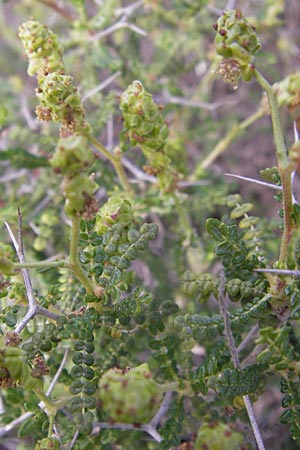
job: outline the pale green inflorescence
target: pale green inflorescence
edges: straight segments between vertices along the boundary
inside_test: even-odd
[[[85,111],[82,105],[80,96],[76,88],[73,84],[73,78],[70,76],[62,74],[57,72],[53,72],[44,77],[44,78],[36,92],[41,104],[41,105],[37,107],[37,114],[39,119],[49,121],[60,122],[65,129],[72,133],[76,132],[89,131],[89,127],[85,121]]]
[[[255,67],[254,65],[255,57],[261,47],[260,42],[254,27],[248,22],[239,9],[234,10],[226,10],[214,26],[217,33],[215,40],[217,54],[224,58],[220,63],[218,72],[224,77],[225,81],[236,83],[241,78],[245,81],[250,81],[254,73]]]
[[[5,345],[3,337],[0,340],[0,388],[7,388],[14,387],[19,385],[29,390],[36,389],[42,387],[43,383],[41,378],[35,378],[32,376],[32,372],[29,366],[25,360],[24,353],[22,349],[18,347],[10,346]]]
[[[66,176],[65,177],[62,184],[62,188],[63,194],[66,199],[65,206],[65,210],[69,217],[73,218],[75,216],[84,214],[87,217],[94,213],[98,209],[96,201],[93,195],[97,188],[98,188],[98,184],[94,181],[92,176],[89,177],[85,174],[81,174],[79,173],[74,175]]]
[[[31,20],[22,24],[19,29],[19,36],[23,44],[27,56],[29,60],[28,73],[31,76],[37,75],[38,79],[44,76],[46,71],[47,73],[54,72],[64,72],[64,65],[62,57],[62,51],[58,43],[57,37],[47,26],[43,25],[36,21]]]
[[[36,92],[41,104],[36,108],[37,115],[40,120],[59,122],[63,125],[61,134],[64,136],[73,133],[87,133],[91,131],[90,127],[85,120],[85,111],[82,105],[81,97],[73,83],[73,77],[64,74],[65,69],[62,56],[62,51],[58,43],[57,37],[47,26],[43,25],[36,21],[31,20],[22,24],[19,29],[19,36],[22,42],[27,56],[29,60],[28,74],[32,76],[36,75],[38,80],[39,86]]]
[[[147,92],[140,81],[136,80],[122,93],[120,101],[120,108],[122,112],[124,121],[124,136],[129,139],[130,143],[134,146],[138,145],[141,149],[146,157],[150,165],[147,169],[150,174],[157,175],[160,183],[160,187],[171,191],[176,183],[176,172],[171,166],[171,160],[165,151],[165,148],[169,134],[169,130],[160,113],[160,108],[155,103],[151,94]]]
[[[94,162],[95,158],[88,145],[88,140],[84,136],[76,135],[72,135],[65,138],[60,139],[56,147],[55,152],[49,161],[55,172],[65,174],[74,174],[81,173],[89,168]]]
[[[61,447],[59,442],[56,438],[48,437],[46,438],[45,438],[40,441],[38,441],[35,447],[35,450],[60,450]]]
[[[212,450],[241,450],[246,447],[243,447],[244,439],[242,434],[230,428],[230,426],[224,423],[214,423],[210,424],[204,423],[199,429],[195,445],[195,450],[209,449]]]
[[[167,127],[164,122],[158,107],[154,102],[151,94],[145,90],[141,82],[136,80],[125,90],[121,97],[120,105],[129,139],[135,146],[138,142],[142,149],[148,152],[159,151],[163,149],[166,143],[169,132]]]
[[[161,402],[163,395],[159,385],[153,379],[147,363],[145,363],[133,369],[111,369],[104,374],[100,381],[100,398],[103,410],[107,413],[109,419],[117,422],[128,423],[146,423],[154,416]]]

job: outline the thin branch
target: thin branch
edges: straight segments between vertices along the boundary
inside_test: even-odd
[[[30,130],[35,131],[39,128],[39,123],[37,119],[32,116],[29,107],[27,98],[24,94],[20,96],[20,104],[21,108],[20,111],[23,115],[25,119],[26,123],[26,124]]]
[[[114,145],[114,125],[113,116],[111,113],[108,120],[106,124],[107,136],[107,147],[110,151],[113,149]]]
[[[89,41],[92,42],[99,40],[104,37],[115,32],[116,31],[120,29],[126,28],[131,30],[138,34],[143,36],[147,36],[147,32],[142,29],[134,25],[127,22],[127,18],[125,15],[121,17],[119,21],[104,30],[101,31],[90,38]]]
[[[222,273],[221,278],[219,290],[219,299],[218,297],[220,308],[220,312],[222,316],[224,323],[224,332],[225,336],[231,355],[233,362],[235,368],[240,369],[240,364],[238,354],[233,335],[231,328],[229,314],[228,316],[226,301],[227,303],[227,296],[225,293],[225,280],[224,273]]]
[[[298,276],[300,275],[300,270],[294,270],[282,269],[264,268],[260,268],[258,269],[254,269],[255,272],[270,273],[274,273],[279,275]]]
[[[257,444],[259,450],[265,450],[265,447],[262,438],[255,416],[251,401],[248,395],[244,395],[243,398],[247,411],[248,415]]]
[[[127,6],[126,6],[118,8],[115,10],[115,14],[116,16],[125,15],[128,17],[129,16],[138,8],[143,5],[143,0],[139,0]]]
[[[23,245],[23,237],[22,220],[22,216],[20,208],[18,206],[18,238],[19,256],[20,262],[25,262],[24,248]]]
[[[157,427],[162,417],[165,415],[169,408],[172,398],[172,392],[167,392],[164,397],[162,404],[153,418],[150,423],[142,425],[138,427],[132,424],[116,423],[94,423],[94,426],[92,434],[94,435],[98,434],[100,430],[105,428],[108,429],[114,428],[117,429],[128,430],[143,431],[150,435],[156,442],[161,442],[163,438],[157,430]]]
[[[23,268],[21,270],[23,277],[29,305],[29,309],[34,308],[35,308],[36,304],[36,302],[31,282],[28,271],[27,269]],[[19,259],[20,263],[25,263],[25,258],[23,250],[23,245],[20,246],[18,241],[16,239],[8,223],[6,222],[5,221],[5,225],[8,231],[10,237],[15,248],[17,255]],[[19,229],[18,235],[19,233],[19,239],[21,238],[22,241],[22,233]],[[20,220],[19,223],[20,225]]]
[[[127,176],[122,163],[120,156],[117,156],[118,152],[116,146],[113,153],[108,150],[105,146],[94,137],[90,133],[87,137],[90,143],[94,148],[93,152],[96,154],[101,154],[104,156],[112,163],[117,174],[120,182],[123,188],[130,196],[133,192],[127,178]]]
[[[25,267],[21,269],[27,296],[28,302],[28,309],[25,315],[19,324],[15,327],[15,331],[18,335],[27,324],[37,313],[37,304],[35,298],[31,281],[29,275],[28,271]],[[5,225],[8,231],[10,237],[15,248],[17,255],[19,259],[20,263],[25,263],[25,257],[23,249],[22,234],[22,216],[18,207],[18,239],[16,239],[10,227],[6,221]]]
[[[72,450],[72,449],[74,446],[76,442],[79,432],[80,431],[76,430],[72,439],[68,450]]]
[[[170,391],[166,393],[159,409],[155,415],[150,422],[149,426],[150,425],[153,427],[157,427],[161,419],[166,413],[168,410],[169,409],[172,398],[173,393]]]
[[[55,386],[56,382],[57,382],[66,363],[67,357],[68,357],[69,349],[67,349],[69,348],[65,349],[64,355],[61,362],[59,367],[48,388],[46,394],[49,398]]]
[[[241,369],[241,367],[238,355],[238,351],[236,347],[233,334],[231,328],[230,320],[227,309],[227,300],[228,302],[227,294],[225,294],[225,280],[224,273],[222,273],[221,278],[219,292],[219,298],[220,312],[223,318],[224,324],[224,334],[230,351],[233,364],[236,369]],[[259,450],[265,450],[265,449],[261,434],[255,417],[251,401],[248,395],[243,395],[243,398],[247,412],[256,441]]]
[[[149,424],[147,424],[142,426],[142,430],[146,432],[157,442],[161,442],[163,439],[159,432],[157,431],[155,427],[154,427]]]
[[[25,315],[22,319],[17,325],[14,331],[18,334],[24,329],[27,324],[35,315],[39,314],[49,318],[53,320],[57,320],[60,316],[57,314],[43,307],[38,304],[35,298],[33,289],[30,277],[27,268],[22,267],[21,270],[23,278],[27,296],[28,302],[28,309]],[[17,240],[8,223],[6,221],[5,224],[12,242],[15,248],[18,257],[21,264],[26,264],[24,252],[23,248],[22,225],[22,217],[19,209],[18,212],[18,238]]]
[[[247,181],[260,185],[279,191],[282,191],[283,189],[281,185],[277,185],[265,182],[251,178],[238,175],[234,174],[226,173],[224,175]],[[297,200],[294,194],[292,192],[292,203],[294,204],[298,204]],[[291,175],[292,185],[295,177],[296,171],[293,171]]]
[[[214,102],[210,102],[210,103],[198,100],[195,100],[183,97],[174,96],[170,94],[166,91],[163,91],[163,97],[164,101],[168,102],[168,103],[191,107],[208,110],[209,111],[213,111],[225,105],[238,103],[237,102],[237,100],[231,98],[233,97],[229,96],[228,100],[226,97],[221,100]]]
[[[120,73],[122,72],[118,71],[112,75],[105,80],[101,83],[87,92],[84,96],[83,94],[82,100],[83,102],[87,100],[88,98],[92,97],[97,93],[103,90],[117,78],[122,74]]]
[[[235,174],[226,173],[223,175],[247,181],[260,185],[279,191],[283,190],[282,189],[282,186],[269,183],[265,182],[255,179]]]
[[[54,191],[49,189],[44,197],[33,210],[28,217],[28,221],[30,226],[31,226],[31,223],[30,223],[36,215],[46,207],[52,200],[54,195]]]
[[[134,175],[136,179],[143,181],[146,181],[153,184],[157,183],[157,178],[153,176],[147,174],[137,166],[129,160],[128,159],[123,157],[121,160],[124,167]]]
[[[0,395],[0,415],[4,414],[5,413],[5,409],[3,401],[3,399]]]
[[[4,436],[4,435],[9,433],[12,430],[34,414],[33,412],[27,412],[11,422],[0,429],[0,437]],[[49,397],[65,365],[68,354],[69,349],[66,349],[63,357],[59,367],[47,391],[46,396]],[[41,409],[45,409],[45,404],[43,401],[39,401],[39,406]]]
[[[299,140],[299,135],[297,127],[297,124],[295,120],[293,124],[294,136],[294,140],[296,144]]]
[[[57,320],[62,316],[58,314],[53,312],[46,308],[39,305],[36,305],[36,315],[41,315],[46,317],[52,320],[58,321]]]
[[[16,325],[15,332],[18,334],[22,333],[21,332],[30,321],[37,313],[37,309],[35,308],[33,309],[29,308],[27,312],[23,318],[17,326]]]
[[[154,184],[158,182],[157,178],[154,176],[149,175],[142,170],[131,161],[124,157],[121,160],[122,164],[128,171],[132,173],[137,180],[148,182]],[[194,181],[185,180],[183,181],[179,181],[177,185],[180,189],[181,188],[206,185],[210,184],[208,180]],[[131,180],[130,179],[131,183],[135,181]]]
[[[197,165],[196,170],[196,174],[198,170],[207,169],[217,158],[227,150],[229,146],[239,134],[249,127],[252,124],[266,113],[264,106],[262,106],[247,118],[241,122],[233,124],[232,126],[222,139],[217,142],[217,143],[207,156]]]
[[[8,424],[0,428],[0,437],[5,436],[3,435],[7,434],[16,427],[24,422],[25,420],[33,415],[33,412],[26,412],[26,413],[16,419],[12,421]]]
[[[67,11],[66,9],[59,4],[53,0],[39,0],[40,2],[44,4],[50,8],[52,8],[55,12],[59,14],[67,20],[72,21],[76,20],[76,17],[74,13],[72,12]]]
[[[148,433],[156,442],[160,442],[162,441],[162,437],[161,436],[156,429],[149,424],[138,426],[132,424],[122,423],[113,423],[113,424],[105,422],[97,422],[93,424],[93,430],[92,435],[97,435],[101,429],[114,429],[129,430],[142,431]]]
[[[27,170],[26,169],[23,169],[19,170],[15,170],[12,172],[10,172],[2,176],[0,176],[0,183],[6,183],[12,181],[16,179],[19,179],[27,174]]]
[[[241,343],[237,348],[237,350],[238,354],[242,352],[247,346],[251,341],[252,343],[253,338],[256,337],[259,330],[259,326],[257,325],[255,325],[246,336]]]

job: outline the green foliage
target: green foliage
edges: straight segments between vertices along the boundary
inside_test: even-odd
[[[258,429],[261,422],[263,441],[272,433],[272,444],[265,447],[280,450],[300,443],[300,344],[298,321],[300,317],[299,244],[300,210],[294,185],[300,171],[300,143],[290,133],[295,120],[294,136],[299,126],[300,77],[294,62],[293,26],[282,21],[283,2],[248,2],[249,21],[239,9],[225,11],[219,18],[215,17],[223,2],[178,0],[127,2],[121,0],[86,2],[79,0],[66,2],[26,0],[1,5],[2,42],[0,88],[1,103],[0,188],[1,221],[6,228],[0,246],[0,436],[24,449],[146,449],[249,449],[259,445],[249,427],[247,400],[258,401]],[[269,188],[275,190],[280,214],[274,212],[264,194]],[[272,409],[282,403],[283,415],[267,413],[268,397],[272,396]],[[233,183],[224,175],[229,167],[244,176]],[[260,67],[277,82],[273,87],[260,73]],[[273,135],[276,149],[272,161],[265,149],[273,148]],[[264,182],[248,183],[259,171]],[[28,60],[28,75],[37,79],[27,79],[24,55]],[[272,115],[272,122],[261,117]]]

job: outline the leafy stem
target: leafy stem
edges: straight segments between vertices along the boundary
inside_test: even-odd
[[[233,364],[236,369],[241,369],[241,365],[239,359],[239,357],[231,327],[230,318],[227,309],[228,294],[225,294],[224,275],[222,272],[219,292],[219,296],[218,296],[220,312],[224,322],[224,333],[231,356]],[[243,399],[247,412],[254,436],[259,450],[266,450],[264,445],[259,427],[255,417],[251,401],[249,395],[243,395]]]
[[[172,196],[173,197],[176,208],[177,214],[178,214],[181,227],[185,234],[187,246],[191,244],[192,234],[193,236],[193,231],[191,225],[189,216],[185,208],[181,203],[176,193],[173,193]]]
[[[93,293],[94,289],[92,284],[87,277],[86,273],[83,270],[79,262],[78,255],[78,246],[80,227],[80,216],[75,216],[72,220],[71,230],[70,243],[70,255],[69,259],[70,263],[70,267],[73,271],[78,280],[80,281],[88,293]]]
[[[131,188],[125,171],[121,161],[121,157],[119,155],[113,154],[106,149],[106,147],[101,144],[96,138],[89,134],[87,137],[90,143],[94,147],[104,156],[112,163],[117,174],[123,189],[131,196],[133,192]]]
[[[30,262],[18,263],[14,263],[14,268],[17,269],[21,269],[25,268],[30,269],[30,268],[41,269],[45,269],[59,267],[64,267],[68,264],[66,259],[60,259],[59,260],[53,261],[42,261]]]
[[[276,91],[272,85],[261,75],[259,71],[255,70],[254,75],[260,85],[266,93],[268,98],[272,122],[274,139],[279,172],[281,176],[283,201],[284,219],[284,228],[280,250],[279,263],[284,265],[287,255],[288,245],[294,228],[294,224],[292,218],[292,208],[293,204],[292,199],[292,180],[291,176],[292,172],[292,167],[289,160],[286,145],[285,145],[283,132],[281,124]]]

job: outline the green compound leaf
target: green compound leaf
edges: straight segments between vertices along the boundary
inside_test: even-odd
[[[220,229],[221,225],[221,221],[217,219],[212,218],[208,218],[206,222],[206,228],[209,235],[216,240],[221,242],[222,241],[224,240],[224,235],[221,231]]]
[[[222,374],[220,378],[216,382],[216,388],[220,395],[227,397],[231,397],[250,394],[256,392],[259,387],[264,383],[265,377],[264,373],[267,366],[263,364],[258,364],[251,366],[244,369],[225,369]]]

